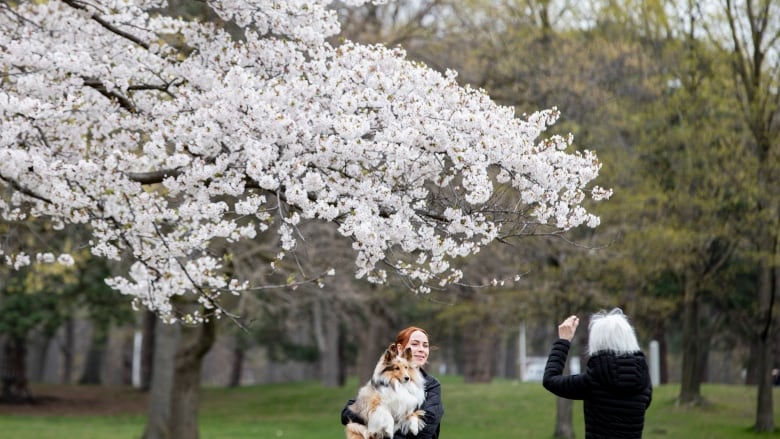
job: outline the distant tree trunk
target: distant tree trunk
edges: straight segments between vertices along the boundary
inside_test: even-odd
[[[756,431],[765,432],[769,432],[774,431],[773,404],[772,392],[773,388],[773,382],[771,373],[772,367],[772,357],[769,346],[768,340],[762,338],[762,342],[758,352],[758,381],[757,386],[758,392],[757,397],[758,409],[756,415],[756,422],[755,427]]]
[[[91,342],[87,355],[83,372],[78,384],[102,384],[101,373],[107,339],[107,330],[102,328],[93,327]]]
[[[658,354],[659,358],[659,375],[660,383],[653,383],[654,385],[665,384],[669,382],[669,377],[667,355],[667,349],[668,349],[665,337],[665,328],[662,326],[657,328],[654,338],[658,343],[659,350]]]
[[[16,336],[8,336],[5,342],[3,363],[0,369],[2,382],[2,393],[0,396],[0,401],[14,403],[32,402],[32,397],[28,383],[26,372],[26,354],[27,350],[25,337]]]
[[[201,371],[203,359],[213,345],[216,338],[216,322],[213,318],[198,326],[190,327],[182,327],[180,344],[175,359],[175,373],[171,400],[172,404],[170,424],[171,439],[199,439],[199,425],[198,418]]]
[[[508,360],[509,334],[503,330],[498,339],[497,348],[494,355],[494,362],[493,375],[502,378],[508,378],[507,367]]]
[[[245,354],[245,345],[240,334],[234,337],[235,342],[232,352],[233,361],[232,362],[231,371],[229,379],[228,386],[232,388],[240,386],[243,373],[243,366]]]
[[[358,380],[360,384],[367,382],[371,377],[374,368],[382,351],[387,347],[381,346],[378,342],[378,333],[380,333],[380,325],[372,319],[368,318],[365,326],[362,331],[358,332],[359,344],[360,347],[357,354],[356,364]]]
[[[313,323],[315,338],[320,355],[319,356],[320,376],[321,384],[326,387],[337,387],[341,384],[339,378],[339,373],[341,366],[339,363],[339,321],[330,304],[330,301],[321,297],[312,302]]]
[[[450,332],[447,336],[447,341],[446,345],[450,347],[446,351],[444,360],[445,364],[445,373],[454,375],[459,374],[462,368],[460,364],[459,364],[457,352],[459,346],[463,345],[457,341],[459,337],[454,332]]]
[[[699,313],[697,288],[691,274],[687,274],[684,288],[683,313],[683,353],[680,392],[677,403],[681,405],[699,405],[702,401],[701,393],[702,371],[701,363],[702,356],[700,351],[702,347],[699,332]]]
[[[46,356],[52,339],[51,335],[42,332],[41,337],[41,341],[38,345],[38,359],[36,363],[30,370],[33,371],[33,376],[31,377],[33,381],[42,381],[46,371]]]
[[[558,397],[556,400],[556,419],[554,437],[558,439],[570,439],[574,438],[573,423],[573,402],[567,399]]]
[[[142,321],[142,339],[140,369],[140,388],[145,391],[149,390],[151,383],[154,364],[155,340],[155,335],[157,323],[157,317],[152,311],[144,311]]]
[[[760,360],[761,354],[760,355],[761,348],[759,339],[760,339],[759,335],[755,332],[753,332],[749,344],[749,351],[747,361],[745,367],[745,379],[744,384],[750,386],[757,386],[759,381],[758,377]]]
[[[493,324],[486,319],[472,321],[472,325],[465,328],[463,338],[463,350],[464,362],[463,371],[464,381],[468,383],[486,383],[491,381],[493,368],[493,353],[497,347],[493,328]],[[495,340],[491,343],[487,343],[486,340]]]
[[[359,383],[365,383],[370,379],[376,364],[380,356],[393,340],[395,334],[391,328],[394,324],[392,316],[388,316],[385,302],[380,297],[372,302],[369,311],[370,315],[366,318],[364,327],[357,331],[360,347],[357,357],[357,371]],[[398,328],[397,331],[404,328]]]
[[[74,338],[74,321],[71,317],[65,320],[64,329],[64,340],[62,345],[63,365],[61,380],[62,383],[69,384],[71,383],[73,367]]]
[[[773,386],[771,374],[773,355],[772,349],[773,341],[769,338],[773,331],[773,313],[778,277],[774,269],[762,263],[759,268],[758,290],[759,324],[757,336],[757,384],[758,388],[755,430],[759,432],[773,432],[775,427],[773,411]],[[778,250],[773,247],[774,252]]]
[[[338,385],[341,387],[345,385],[348,377],[347,374],[347,361],[348,353],[346,340],[345,335],[345,328],[342,322],[339,327],[338,348],[338,360],[339,368]]]
[[[169,428],[169,424],[171,416],[171,402],[174,374],[174,358],[179,344],[180,330],[179,326],[161,323],[156,325],[154,340],[154,366],[151,378],[147,422],[142,439],[172,439]]]

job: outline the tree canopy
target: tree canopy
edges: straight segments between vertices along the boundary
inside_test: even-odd
[[[0,214],[9,225],[40,217],[62,228],[85,224],[90,232],[88,245],[93,255],[129,263],[126,273],[106,279],[110,286],[170,320],[203,321],[202,313],[179,314],[170,300],[177,295],[194,295],[214,315],[221,315],[220,293],[238,294],[255,286],[230,270],[230,245],[273,232],[278,251],[270,269],[295,250],[304,221],[336,222],[340,234],[352,241],[358,277],[381,283],[398,274],[420,293],[462,280],[456,261],[497,239],[543,231],[560,231],[583,225],[595,227],[600,220],[581,205],[588,198],[605,199],[611,192],[592,184],[602,166],[592,151],[574,149],[572,136],[544,135],[560,114],[553,108],[518,117],[511,108],[495,104],[483,91],[458,85],[454,71],[442,73],[407,59],[402,49],[344,41],[335,45],[328,40],[340,32],[337,17],[328,0],[297,2],[216,0],[207,2],[222,20],[235,22],[244,32],[237,37],[210,22],[174,18],[160,13],[164,0],[90,1],[56,0],[0,4],[0,62],[4,67],[0,92]],[[45,241],[32,245],[9,238],[0,249],[8,265],[18,268],[37,261],[73,261]],[[360,6],[364,0],[345,2]]]

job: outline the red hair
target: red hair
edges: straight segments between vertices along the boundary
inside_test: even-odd
[[[412,334],[417,331],[421,332],[430,340],[428,333],[424,329],[414,326],[410,326],[400,331],[395,339],[395,343],[399,350],[406,346],[408,344]]]

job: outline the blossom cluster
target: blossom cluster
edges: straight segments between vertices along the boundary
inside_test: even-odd
[[[407,278],[420,292],[461,280],[457,259],[477,253],[481,247],[501,236],[506,223],[523,221],[566,230],[582,225],[596,227],[599,219],[581,206],[586,198],[603,199],[611,192],[591,185],[601,166],[591,151],[573,151],[571,137],[543,135],[559,114],[552,108],[520,118],[510,108],[497,105],[483,91],[459,85],[454,72],[438,72],[407,59],[403,49],[349,42],[334,46],[326,41],[340,30],[329,0],[213,0],[208,3],[225,20],[232,20],[246,30],[240,40],[213,24],[159,15],[163,0],[53,0],[0,6],[0,63],[4,68],[0,97],[0,183],[6,187],[0,200],[0,215],[9,222],[43,218],[65,227],[78,224],[89,227],[91,252],[99,257],[133,260],[128,272],[106,281],[140,305],[172,318],[172,297],[192,293],[208,308],[218,307],[221,293],[239,294],[250,285],[225,270],[223,258],[231,244],[278,232],[279,258],[296,249],[300,221],[335,221],[341,234],[353,242],[358,277],[385,283],[388,269]],[[0,247],[8,265],[17,266],[32,259]]]

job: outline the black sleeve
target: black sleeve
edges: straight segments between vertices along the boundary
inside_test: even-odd
[[[546,364],[543,377],[543,385],[547,390],[556,395],[563,398],[575,400],[583,400],[587,394],[587,388],[584,375],[580,374],[564,376],[563,373],[570,346],[570,342],[564,339],[559,339],[553,345]]]
[[[345,405],[341,413],[341,422],[343,426],[351,422],[353,422],[365,425],[367,423],[360,416],[350,410],[349,407],[351,405],[356,401],[351,399],[350,398]]]

